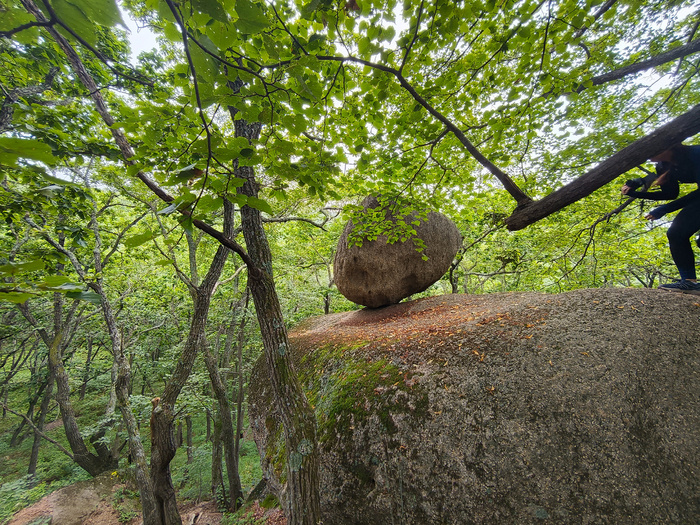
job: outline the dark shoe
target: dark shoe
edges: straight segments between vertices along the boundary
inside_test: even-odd
[[[658,289],[669,291],[673,291],[690,294],[700,295],[700,283],[690,281],[686,280],[682,280],[675,282],[661,285]]]

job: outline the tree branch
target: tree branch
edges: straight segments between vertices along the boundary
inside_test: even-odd
[[[596,21],[615,4],[618,0],[608,0],[605,4],[600,7],[593,16],[594,18],[594,22]],[[579,39],[589,28],[589,26],[584,25],[573,35],[573,39]]]
[[[601,75],[593,77],[589,80],[593,86],[597,86],[623,78],[629,75],[650,69],[659,66],[676,59],[681,58],[700,51],[700,38],[693,41],[655,56],[647,60],[628,65],[623,67]],[[582,85],[575,91],[579,93],[586,89],[586,86]]]
[[[533,200],[519,188],[511,178],[488,159],[472,144],[461,129],[454,123],[425,100],[398,70],[390,67],[353,57],[316,56],[320,60],[324,61],[349,62],[364,65],[393,75],[404,89],[422,106],[434,117],[444,125],[450,132],[454,134],[468,152],[484,167],[501,182],[503,186],[519,205],[523,205]]]
[[[7,93],[0,110],[0,133],[10,128],[14,111],[14,106],[20,99],[25,97],[39,94],[52,88],[55,77],[60,70],[58,67],[52,67],[41,84],[33,86],[29,86],[22,88],[17,88]]]
[[[651,156],[665,150],[687,138],[700,132],[700,105],[696,105],[689,111],[634,142],[610,157],[583,175],[539,200],[519,205],[505,221],[509,230],[519,230],[587,196],[624,173],[644,162]]]
[[[46,435],[40,430],[36,426],[30,418],[23,414],[17,412],[8,407],[4,402],[0,402],[0,407],[17,416],[23,418],[26,422],[34,431],[37,434],[42,438],[56,446],[56,447],[73,461],[74,461],[74,456],[59,443]]]
[[[100,116],[109,128],[115,141],[121,152],[127,166],[135,164],[130,159],[135,155],[134,151],[123,132],[116,124],[94,80],[79,56],[67,40],[51,26],[47,26],[47,30],[56,41],[65,54],[74,71],[83,85],[88,91]],[[249,274],[253,277],[259,276],[261,270],[255,267],[243,247],[208,224],[198,219],[193,218],[190,210],[178,210],[179,213],[192,218],[192,224],[240,256],[249,269]],[[147,175],[142,170],[135,175],[142,182],[157,196],[164,202],[172,203],[175,199],[161,188]],[[32,0],[22,0],[23,6],[41,22],[47,19]]]

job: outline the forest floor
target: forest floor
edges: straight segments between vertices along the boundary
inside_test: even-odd
[[[36,503],[16,513],[6,525],[46,525],[50,524],[67,525],[139,525],[143,522],[140,516],[129,504],[124,502],[119,495],[126,489],[124,485],[113,481],[108,473],[91,480],[80,482],[63,488],[46,496]],[[209,501],[198,503],[183,503],[179,507],[183,525],[220,525],[224,515],[218,510],[215,502]],[[265,518],[265,525],[287,525],[280,509],[265,510],[254,501],[247,512],[248,516],[257,519]]]

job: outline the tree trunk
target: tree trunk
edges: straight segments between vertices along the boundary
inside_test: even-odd
[[[235,454],[235,441],[231,407],[225,385],[221,377],[216,361],[209,348],[205,344],[204,353],[204,358],[218,405],[220,431],[224,449],[226,468],[230,495],[229,510],[234,511],[240,506],[243,496],[238,467],[238,458]]]
[[[174,409],[176,401],[190,374],[199,350],[206,347],[206,326],[212,295],[222,271],[229,252],[228,248],[219,246],[208,271],[201,285],[191,290],[193,301],[193,313],[187,339],[177,364],[160,400],[158,406],[154,408],[151,421],[152,440],[151,459],[151,480],[162,525],[181,525],[181,520],[177,508],[175,494],[169,465],[175,455],[175,442],[173,434]],[[224,229],[227,235],[231,235],[233,230],[233,205],[225,200]]]
[[[237,347],[237,374],[238,384],[237,389],[236,414],[236,431],[234,445],[234,453],[236,458],[240,457],[240,440],[243,429],[243,413],[244,391],[243,360],[243,349],[245,338],[245,334],[244,330],[246,321],[245,310],[244,310],[239,329]],[[247,303],[248,292],[246,289],[246,310],[247,308]]]
[[[176,503],[176,496],[169,467],[171,461],[175,455],[176,450],[173,433],[173,405],[162,400],[154,407],[151,419],[151,467],[150,478],[154,493],[156,508],[156,522],[160,525],[178,525],[182,523]]]
[[[222,462],[222,458],[221,427],[220,419],[215,417],[214,422],[212,436],[212,475],[211,486],[212,494],[216,501],[218,506],[223,506],[229,509],[229,501],[226,495],[226,489],[223,481]],[[215,415],[218,409],[217,408],[213,412]]]
[[[34,439],[29,461],[28,474],[31,478],[35,478],[40,446],[42,438],[39,432],[43,432],[47,414],[52,397],[54,380],[53,376],[49,374],[48,382],[43,395],[39,416],[35,423],[35,424],[39,431],[34,433]]]
[[[101,278],[89,285],[101,298],[102,310],[111,340],[113,356],[113,376],[116,369],[112,390],[116,398],[116,403],[122,416],[122,419],[127,431],[129,450],[135,469],[135,475],[140,497],[143,517],[143,525],[158,525],[155,498],[149,478],[146,456],[137,422],[130,405],[131,367],[123,349],[121,333],[109,301],[102,285]]]
[[[90,453],[85,444],[80,432],[70,398],[70,392],[69,379],[62,362],[62,352],[65,341],[70,340],[70,334],[74,330],[73,317],[80,301],[75,299],[64,318],[63,316],[63,295],[54,293],[54,332],[52,336],[39,324],[30,311],[28,303],[18,305],[19,310],[31,325],[35,327],[45,345],[48,349],[50,374],[54,377],[56,388],[56,400],[60,408],[65,433],[76,463],[90,474],[95,476],[115,466],[111,456],[103,457]]]
[[[185,416],[186,430],[186,434],[187,456],[187,463],[192,464],[194,460],[193,455],[193,430],[192,419],[190,415]]]
[[[281,417],[286,449],[287,486],[282,497],[282,503],[289,525],[316,525],[320,523],[319,468],[319,454],[317,441],[315,416],[300,385],[289,354],[289,342],[272,274],[272,256],[263,225],[260,210],[244,205],[241,210],[242,228],[249,256],[254,266],[249,269],[249,285],[259,323],[272,390],[277,409]],[[250,197],[258,197],[258,187],[252,167],[238,165],[235,175],[245,181],[239,192]],[[260,124],[251,124],[241,119],[234,121],[237,137],[245,137],[251,142],[258,139],[261,128]],[[230,108],[233,118],[236,108]]]
[[[177,425],[176,436],[176,449],[178,449],[182,446],[183,442],[183,435],[182,422],[183,421],[179,420]]]
[[[100,457],[90,452],[86,446],[79,429],[70,397],[69,377],[63,366],[62,359],[61,345],[63,338],[63,330],[59,330],[54,339],[49,350],[49,363],[51,374],[55,377],[56,387],[56,399],[60,408],[65,434],[76,463],[91,475],[96,476],[109,469],[118,466],[108,457]]]
[[[211,441],[212,439],[212,419],[211,412],[207,409],[206,416],[206,438],[205,436],[206,441]]]
[[[43,393],[48,384],[48,379],[45,381],[41,381],[38,385],[38,391],[31,396],[29,400],[29,405],[26,414],[28,418],[32,418],[36,404]],[[26,425],[26,419],[21,419],[14,431],[10,440],[10,447],[14,448],[22,443],[26,435],[21,435]],[[36,370],[32,370],[32,382],[38,382]]]
[[[87,350],[87,354],[85,366],[85,369],[83,373],[83,378],[80,390],[79,400],[84,400],[86,394],[86,390],[90,377],[90,369],[92,360],[94,356],[92,352],[93,346],[92,341],[92,337],[87,337],[86,340]]]

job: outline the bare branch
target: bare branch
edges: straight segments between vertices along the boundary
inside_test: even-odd
[[[291,216],[292,217],[278,217],[264,218],[261,220],[265,223],[276,223],[299,222],[303,222],[307,223],[324,231],[326,231],[325,226],[329,219],[328,215],[321,223],[319,223],[307,218]]]
[[[59,443],[48,436],[40,430],[33,422],[30,418],[23,414],[17,412],[8,407],[4,402],[0,402],[0,407],[17,416],[23,418],[26,422],[34,431],[37,434],[42,438],[56,446],[57,448],[72,460],[74,460],[74,456]]]
[[[503,186],[519,205],[525,205],[533,200],[519,188],[511,178],[488,159],[472,144],[461,129],[453,122],[425,100],[409,82],[403,76],[401,72],[391,67],[352,57],[317,56],[318,60],[354,63],[364,65],[393,75],[402,87],[422,106],[434,117],[444,125],[449,131],[455,135],[469,153],[484,167],[500,181]]]
[[[398,71],[401,75],[411,53],[412,48],[416,41],[418,37],[419,29],[423,12],[424,5],[424,1],[421,0],[417,15],[416,24],[414,30],[413,36],[411,40],[407,46],[403,59]]]
[[[599,8],[593,16],[595,22],[596,21],[615,4],[617,0],[609,0]],[[573,39],[579,39],[589,28],[589,26],[584,25],[573,35]]]
[[[647,60],[628,65],[604,74],[591,78],[592,85],[597,86],[620,79],[633,74],[653,68],[700,51],[700,38],[688,43],[655,56]],[[582,85],[575,91],[579,93],[586,89],[586,85]]]
[[[31,22],[21,25],[9,30],[5,31],[0,31],[0,38],[10,38],[14,35],[22,31],[35,27],[45,27],[56,23],[56,19],[52,17],[52,18],[44,22]]]

